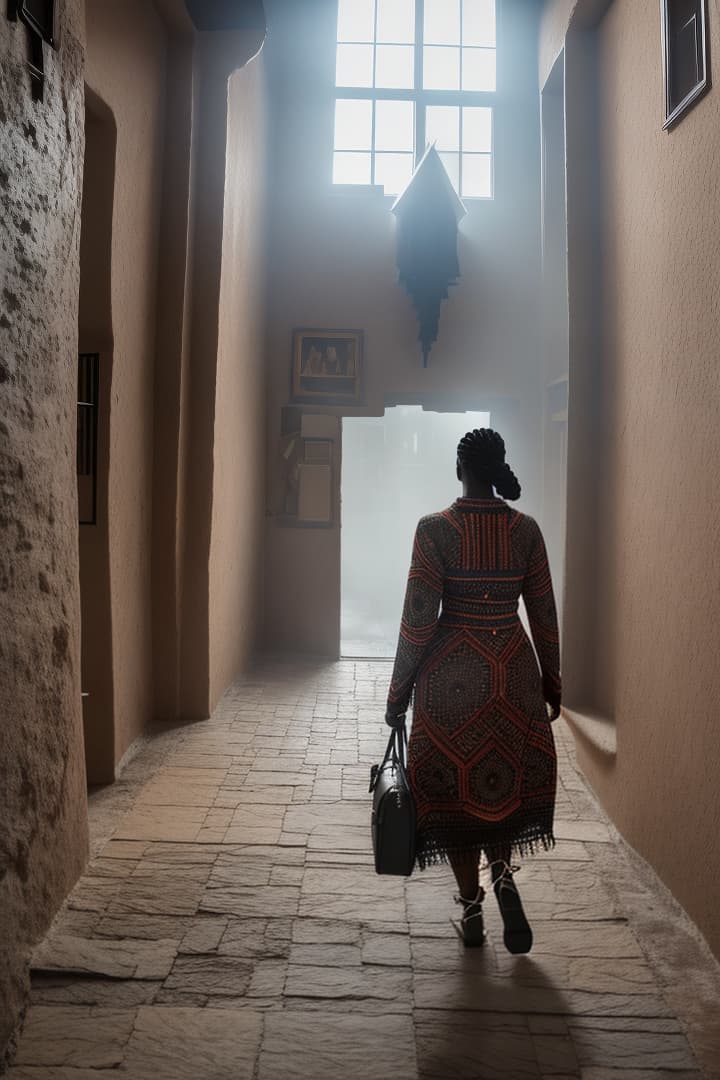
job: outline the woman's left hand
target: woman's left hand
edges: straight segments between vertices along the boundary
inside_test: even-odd
[[[548,678],[543,677],[543,695],[549,710],[548,719],[550,723],[558,718],[560,714],[561,704],[561,693]]]
[[[548,721],[551,723],[555,721],[560,716],[561,704],[559,699],[555,702],[546,702],[548,710]]]
[[[404,725],[406,718],[406,712],[396,713],[388,710],[385,715],[385,721],[388,726],[394,729],[402,727]]]

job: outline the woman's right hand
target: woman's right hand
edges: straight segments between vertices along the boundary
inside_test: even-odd
[[[406,718],[406,712],[398,713],[388,710],[385,715],[385,721],[388,726],[394,729],[402,727],[404,725]]]

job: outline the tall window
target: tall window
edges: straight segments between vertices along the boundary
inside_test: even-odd
[[[335,133],[333,179],[336,184],[384,185],[386,194],[398,194],[410,179],[415,161],[433,141],[460,196],[491,198],[493,194],[493,109],[496,87],[496,0],[338,0]]]

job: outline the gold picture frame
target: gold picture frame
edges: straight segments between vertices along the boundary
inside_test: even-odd
[[[292,362],[291,401],[321,405],[362,405],[363,367],[363,330],[313,329],[294,329],[292,341]]]

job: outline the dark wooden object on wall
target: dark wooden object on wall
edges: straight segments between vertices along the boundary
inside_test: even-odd
[[[663,128],[668,129],[675,125],[682,116],[710,87],[710,75],[708,49],[707,0],[661,0],[663,69],[664,75],[665,118]]]
[[[20,20],[27,27],[30,37],[30,58],[28,62],[32,83],[33,99],[43,101],[45,79],[43,49],[44,42],[56,50],[59,46],[57,0],[8,0],[7,12],[8,18],[12,21]]]
[[[400,281],[409,293],[417,314],[423,363],[427,367],[431,349],[438,336],[441,302],[448,296],[450,286],[458,281],[460,274],[457,246],[458,224],[467,211],[455,190],[435,148],[431,146],[420,161],[408,185],[392,207],[397,220],[397,263]]]
[[[78,357],[77,443],[77,467],[79,524],[96,525],[97,515],[97,463],[99,384],[99,353],[80,353]]]

